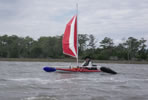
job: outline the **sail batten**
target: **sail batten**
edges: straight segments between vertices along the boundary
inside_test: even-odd
[[[73,17],[68,23],[66,26],[64,34],[62,43],[63,49],[63,53],[77,58],[77,16],[73,16]]]

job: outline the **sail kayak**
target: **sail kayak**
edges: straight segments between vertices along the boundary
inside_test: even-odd
[[[78,65],[78,41],[77,26],[77,15],[75,16],[73,16],[71,20],[67,23],[63,37],[62,41],[63,53],[70,56],[75,57],[77,60],[77,66],[79,67],[71,68],[62,68],[48,67],[44,67],[43,70],[47,72],[63,71],[68,72],[66,71],[73,72],[104,72],[114,74],[116,74],[116,72],[109,68],[105,67],[97,68],[98,67],[94,68],[93,67],[91,68],[85,68]]]
[[[78,41],[77,37],[78,39],[77,28],[77,15],[73,16],[71,20],[67,23],[63,37],[62,41],[63,53],[67,55],[71,56],[77,59],[77,66],[79,66],[78,63]],[[44,67],[44,71],[49,72],[60,71],[58,70],[63,71],[64,71],[68,72],[66,71],[73,72],[99,72],[101,71],[96,68],[97,69],[89,69],[81,67],[69,68],[62,68],[48,67]]]

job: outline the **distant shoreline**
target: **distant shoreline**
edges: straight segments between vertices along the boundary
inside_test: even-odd
[[[0,58],[0,61],[13,61],[28,62],[76,62],[76,60],[74,59],[69,58],[68,60],[68,58],[64,59],[54,59],[40,58]],[[94,63],[108,63],[123,64],[148,64],[148,61],[124,61],[126,60],[122,61],[117,61],[113,60],[115,61],[111,60],[93,60]],[[79,62],[83,62],[83,60],[79,60]]]

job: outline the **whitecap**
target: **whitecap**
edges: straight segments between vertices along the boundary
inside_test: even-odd
[[[38,97],[30,97],[23,99],[20,100],[58,100],[54,97],[45,96],[42,96]]]
[[[8,80],[14,81],[26,83],[36,83],[45,84],[53,82],[52,80],[43,79],[39,78],[17,78],[15,79],[10,79]]]

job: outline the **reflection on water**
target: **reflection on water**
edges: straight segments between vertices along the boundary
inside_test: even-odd
[[[109,67],[110,67],[120,73],[116,75],[112,75],[105,73],[99,72],[101,73],[83,73],[65,72],[67,73],[61,72],[56,72],[48,73],[43,71],[42,68],[45,66],[50,66],[63,67],[69,66],[69,63],[59,62],[61,63],[55,62],[50,63],[48,62],[2,62],[1,60],[0,65],[0,96],[1,100],[148,100],[148,95],[147,97],[148,89],[148,77],[147,79],[148,74],[148,70],[147,65],[121,64],[97,64]],[[75,62],[71,64],[75,65]]]

